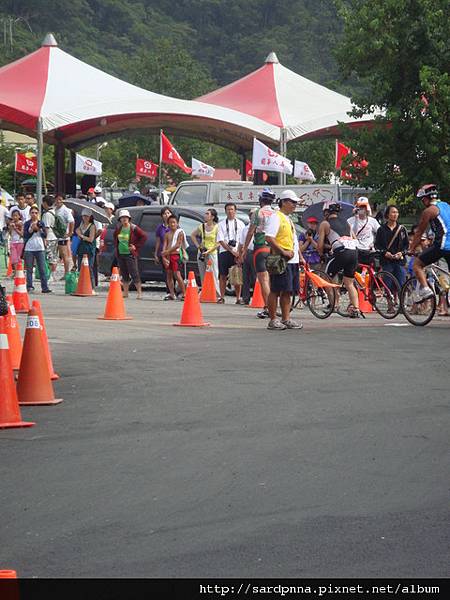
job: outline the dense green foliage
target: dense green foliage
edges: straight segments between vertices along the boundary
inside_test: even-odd
[[[406,203],[413,203],[413,193],[422,183],[435,182],[440,186],[443,197],[448,197],[450,190],[450,172],[449,168],[450,144],[450,7],[448,0],[369,0],[362,2],[355,0],[341,0],[340,6],[345,25],[344,35],[338,55],[343,75],[356,79],[360,93],[352,95],[357,115],[380,109],[384,110],[384,116],[379,118],[375,129],[347,137],[347,141],[359,155],[369,160],[369,168],[366,174],[360,173],[363,183]]]

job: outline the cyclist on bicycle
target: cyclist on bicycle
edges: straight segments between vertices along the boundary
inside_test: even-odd
[[[253,255],[254,265],[257,277],[260,284],[265,306],[263,310],[257,313],[257,318],[268,318],[269,314],[267,308],[268,298],[270,291],[270,283],[269,276],[266,265],[266,258],[270,253],[270,249],[264,231],[266,225],[275,212],[271,206],[276,197],[275,193],[269,188],[264,188],[259,195],[259,200],[260,208],[255,211],[251,219],[246,238],[241,253],[241,260],[244,261],[250,243],[253,237],[254,246]]]
[[[434,242],[414,259],[413,270],[416,277],[419,282],[420,286],[416,293],[417,302],[421,302],[434,295],[434,291],[429,287],[425,271],[425,267],[440,260],[441,258],[445,259],[450,270],[450,207],[448,204],[438,200],[438,192],[435,184],[426,184],[419,189],[416,196],[421,199],[425,209],[422,213],[420,220],[410,245],[411,254],[421,242],[422,234],[430,227],[434,234]]]
[[[318,251],[323,256],[326,242],[331,246],[332,258],[328,263],[326,268],[326,272],[332,279],[341,271],[343,271],[343,280],[349,296],[350,302],[348,309],[348,315],[352,318],[357,318],[361,316],[359,309],[359,302],[357,290],[354,284],[354,276],[357,266],[358,254],[356,237],[354,235],[348,222],[339,219],[339,214],[342,208],[339,202],[329,201],[324,203],[323,210],[326,215],[326,220],[322,221],[319,228]]]

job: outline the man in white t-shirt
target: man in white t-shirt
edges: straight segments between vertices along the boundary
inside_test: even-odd
[[[356,210],[356,214],[347,220],[348,223],[357,240],[358,256],[359,262],[366,262],[369,258],[369,254],[374,251],[374,245],[376,234],[380,226],[380,225],[376,219],[370,216],[370,207],[368,199],[365,197],[360,197],[355,204]]]
[[[23,223],[24,223],[30,219],[30,206],[27,205],[24,194],[20,193],[16,195],[16,204],[20,212]],[[11,210],[10,213],[11,215]]]
[[[49,281],[55,281],[54,276],[57,267],[58,259],[58,240],[53,229],[55,225],[55,217],[54,200],[53,196],[47,195],[42,198],[42,223],[43,221],[47,233],[46,240],[46,256],[48,264],[49,264],[51,273]]]
[[[220,297],[217,302],[221,304],[225,303],[225,295],[227,279],[230,268],[236,264],[239,257],[238,246],[241,233],[245,226],[241,220],[236,218],[236,205],[231,202],[225,205],[226,218],[220,221],[218,225],[217,241],[219,244],[219,253],[218,257],[219,269],[219,275]],[[236,297],[236,304],[243,304],[241,297],[241,285],[235,285]]]
[[[71,261],[70,239],[74,231],[74,217],[72,211],[64,205],[64,195],[61,193],[57,193],[55,197],[55,215],[61,218],[66,223],[66,236],[58,238],[58,247],[59,255],[62,259],[64,263],[64,276],[60,279],[64,280],[66,275],[70,271]]]

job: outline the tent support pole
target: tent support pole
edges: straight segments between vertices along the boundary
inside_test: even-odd
[[[40,117],[37,122],[37,177],[36,194],[37,204],[39,208],[39,211],[41,211],[42,201],[42,194],[43,172],[43,129],[42,120]]]
[[[241,153],[241,179],[242,181],[246,181],[247,180],[246,165],[246,154],[243,150]]]
[[[287,147],[287,143],[286,139],[287,137],[285,128],[281,128],[280,133],[280,154],[285,157],[286,157]],[[285,186],[286,184],[286,173],[279,173],[279,185]]]

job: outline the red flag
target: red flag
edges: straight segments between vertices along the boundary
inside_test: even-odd
[[[253,174],[253,169],[252,162],[248,160],[246,160],[245,168],[246,170],[246,177],[248,178],[252,178]]]
[[[15,158],[15,171],[17,172],[35,176],[37,175],[37,159],[35,155],[31,153],[27,153],[23,154],[16,153]]]
[[[335,169],[337,170],[341,168],[342,161],[344,157],[348,155],[351,151],[351,149],[343,144],[337,140],[336,141],[336,150],[335,165]]]
[[[182,170],[187,173],[191,173],[192,169],[188,166],[186,164],[176,149],[161,130],[161,162],[172,164],[176,165],[178,167]]]
[[[136,177],[141,176],[151,178],[153,178],[157,176],[158,165],[149,160],[138,158],[136,160]]]

